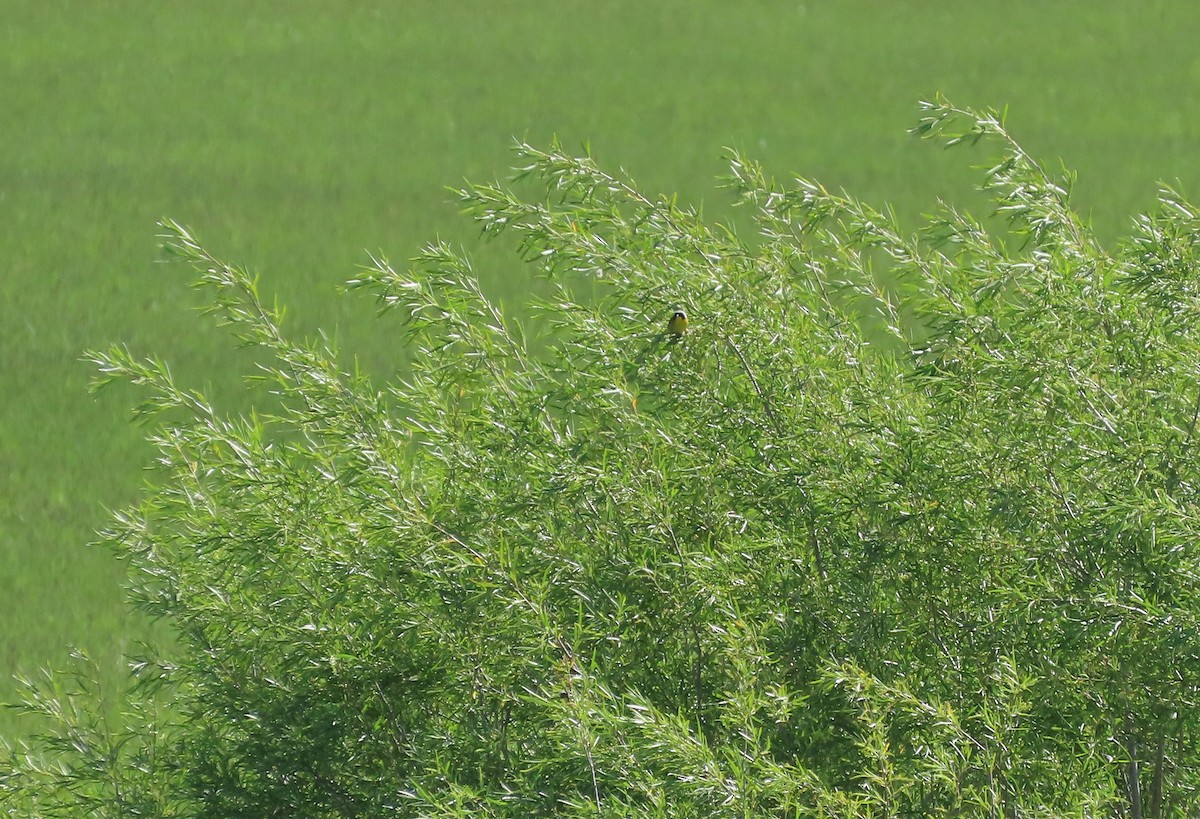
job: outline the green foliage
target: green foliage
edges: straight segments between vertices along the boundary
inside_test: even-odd
[[[14,756],[0,798],[45,815],[83,793],[96,816],[352,816],[1185,816],[1197,803],[1198,530],[1193,440],[1200,407],[1200,349],[1191,336],[1196,209],[1171,191],[1117,256],[1104,252],[1068,204],[1069,180],[1053,179],[1008,136],[1000,117],[927,102],[917,134],[994,148],[984,185],[1011,227],[996,237],[967,215],[942,205],[917,237],[903,234],[891,216],[804,179],[782,186],[737,152],[728,184],[752,211],[761,235],[747,240],[562,150],[518,145],[519,183],[467,186],[460,199],[486,235],[515,233],[520,254],[549,284],[534,342],[482,294],[469,261],[445,245],[430,246],[403,272],[382,259],[351,282],[400,315],[412,372],[385,388],[339,368],[329,345],[291,342],[247,273],[214,257],[181,225],[164,223],[167,247],[194,266],[221,322],[260,352],[279,404],[248,418],[223,418],[202,395],[178,387],[166,365],[116,349],[94,356],[103,378],[143,385],[162,477],[141,506],[118,516],[107,538],[135,569],[134,600],[179,632],[176,656],[138,670],[175,708],[166,717],[133,699],[138,729],[119,750],[138,759],[137,793],[167,795],[126,808],[116,797],[112,742],[65,745],[56,737]],[[676,308],[692,319],[682,339],[662,332]],[[60,720],[68,737],[87,709]]]
[[[178,271],[161,276],[148,226],[163,213],[204,229],[207,250],[264,272],[264,287],[288,306],[288,335],[301,338],[323,327],[371,374],[387,378],[406,360],[360,299],[331,297],[366,246],[403,258],[434,234],[457,246],[474,241],[474,224],[458,218],[442,187],[449,179],[486,179],[505,164],[511,135],[587,135],[607,167],[627,167],[645,191],[675,193],[715,221],[729,218],[730,198],[711,192],[714,154],[721,145],[744,145],[769,168],[799,168],[871,202],[889,202],[906,225],[914,225],[936,192],[982,215],[966,164],[939,151],[913,150],[902,131],[918,96],[939,87],[959,99],[1004,99],[1019,110],[1030,150],[1048,159],[1061,155],[1081,175],[1072,200],[1108,245],[1124,232],[1129,215],[1151,208],[1154,179],[1180,179],[1192,190],[1200,168],[1190,124],[1200,119],[1200,96],[1182,93],[1179,78],[1200,70],[1193,34],[1200,25],[1200,5],[1172,0],[1081,0],[959,4],[952,13],[931,13],[926,4],[853,0],[738,4],[720,0],[587,3],[585,38],[575,3],[448,4],[442,0],[331,4],[326,0],[250,5],[244,0],[159,4],[148,14],[144,0],[5,0],[0,28],[0,340],[0,558],[0,700],[17,691],[8,672],[59,663],[69,645],[82,646],[118,686],[128,645],[165,638],[121,600],[125,568],[104,549],[84,548],[108,514],[138,498],[151,449],[127,418],[127,395],[115,389],[93,401],[81,398],[92,369],[78,354],[119,341],[167,360],[180,383],[198,386],[226,414],[246,413],[261,398],[239,382],[247,361],[217,328],[185,320],[201,297],[179,291]],[[531,271],[502,264],[508,245],[469,246],[486,292],[520,313]],[[0,734],[14,731],[9,712],[0,711]]]
[[[0,745],[0,804],[6,815],[28,817],[170,817],[193,814],[182,812],[188,798],[167,773],[172,767],[169,733],[159,718],[166,708],[161,696],[161,671],[145,660],[136,664],[138,682],[123,694],[123,714],[109,713],[110,698],[97,681],[104,676],[99,665],[82,653],[75,652],[70,669],[56,674],[44,672],[39,680],[20,680],[25,700],[15,709],[51,730],[37,737],[38,747]]]

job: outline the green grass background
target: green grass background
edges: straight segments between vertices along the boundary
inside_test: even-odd
[[[507,173],[513,136],[544,144],[556,132],[570,145],[588,140],[602,164],[623,167],[650,192],[676,192],[714,218],[729,214],[727,198],[714,188],[722,145],[742,146],[782,176],[797,172],[877,203],[893,202],[908,227],[940,196],[967,203],[983,154],[946,153],[907,137],[917,100],[941,91],[960,104],[1010,106],[1010,127],[1037,156],[1078,170],[1077,202],[1107,241],[1115,241],[1134,212],[1150,207],[1158,179],[1197,181],[1200,120],[1200,6],[1186,2],[1082,0],[960,3],[876,0],[794,2],[686,0],[499,3],[182,0],[4,0],[0,13],[0,699],[11,692],[9,674],[63,661],[70,645],[83,646],[109,668],[151,627],[121,605],[122,569],[106,551],[85,546],[112,508],[135,501],[151,451],[127,411],[136,394],[124,389],[89,398],[83,351],[119,341],[166,358],[183,383],[210,387],[222,406],[237,410],[247,405],[228,338],[193,313],[199,301],[183,268],[158,265],[154,221],[165,214],[188,224],[217,252],[262,273],[263,290],[290,306],[289,328],[306,335],[323,326],[372,371],[386,375],[400,358],[395,331],[364,298],[337,296],[337,288],[373,250],[402,261],[436,236],[473,246],[475,233],[443,188],[467,178],[482,181]],[[530,277],[510,256],[482,255],[489,288],[511,304],[519,301]]]

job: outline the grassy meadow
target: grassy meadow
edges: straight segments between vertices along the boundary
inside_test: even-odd
[[[337,293],[370,250],[400,261],[436,237],[472,246],[477,230],[459,214],[444,186],[507,174],[513,136],[544,144],[555,133],[568,144],[589,143],[602,166],[624,168],[648,191],[675,192],[716,219],[729,215],[728,199],[714,187],[723,145],[744,147],[780,175],[797,172],[881,205],[890,202],[910,227],[938,196],[969,204],[981,154],[944,153],[907,136],[919,100],[940,91],[962,105],[1010,107],[1009,125],[1035,155],[1079,172],[1075,201],[1108,241],[1116,241],[1133,213],[1149,207],[1160,178],[1195,191],[1200,174],[1200,54],[1194,46],[1200,7],[1174,2],[885,3],[872,0],[736,4],[716,0],[499,4],[316,2],[133,3],[128,0],[5,0],[0,27],[0,699],[11,693],[10,674],[59,663],[76,644],[109,666],[154,628],[121,605],[122,569],[105,551],[86,547],[112,508],[135,502],[152,452],[128,414],[136,395],[122,389],[89,398],[83,351],[118,341],[168,360],[181,383],[210,388],[220,405],[238,412],[248,401],[237,374],[246,364],[225,335],[198,316],[185,269],[158,264],[154,221],[167,215],[191,227],[211,249],[262,274],[262,290],[288,305],[292,332],[311,335],[322,327],[371,372],[388,376],[403,354],[368,300]],[[477,253],[488,287],[508,304],[518,302],[530,279],[510,255]]]

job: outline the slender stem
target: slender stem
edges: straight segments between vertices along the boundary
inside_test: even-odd
[[[763,406],[766,413],[777,433],[782,435],[783,431],[774,412],[769,398],[759,384],[745,356],[729,338],[724,339],[740,362]]]

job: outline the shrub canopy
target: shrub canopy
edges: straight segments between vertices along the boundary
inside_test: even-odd
[[[996,113],[962,110],[941,99],[925,104],[917,133],[952,143],[984,141],[998,155],[983,177],[1004,221],[984,223],[941,203],[917,236],[902,233],[893,216],[803,179],[780,185],[746,156],[731,152],[729,183],[758,229],[745,238],[562,149],[521,146],[515,186],[471,185],[458,193],[487,236],[510,232],[551,294],[533,304],[536,340],[484,296],[467,258],[434,244],[402,271],[380,258],[353,280],[401,318],[410,374],[382,387],[340,368],[327,344],[290,341],[246,272],[212,257],[185,227],[164,222],[166,245],[194,266],[218,316],[242,342],[263,348],[279,404],[248,417],[224,417],[159,363],[116,348],[95,357],[103,381],[134,381],[148,390],[141,412],[155,415],[160,478],[141,505],[117,516],[105,539],[131,562],[133,600],[177,629],[178,645],[136,665],[124,728],[109,728],[88,686],[32,685],[27,707],[58,718],[62,731],[10,753],[0,799],[46,816],[531,816],[1185,816],[1196,807],[1200,533],[1195,436],[1200,407],[1196,208],[1170,189],[1115,254],[1102,249],[1068,203],[1069,180],[1055,180],[1012,140]],[[691,318],[682,338],[663,332],[676,309]]]

